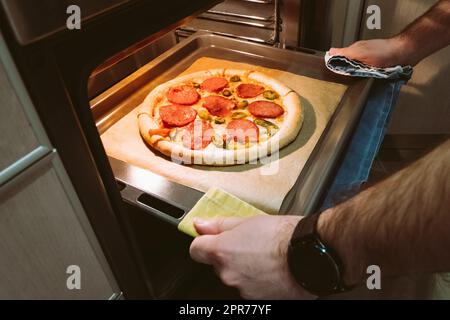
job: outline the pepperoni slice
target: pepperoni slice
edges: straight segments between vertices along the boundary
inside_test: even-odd
[[[227,126],[226,140],[228,141],[232,140],[243,143],[248,142],[257,142],[259,137],[259,129],[252,121],[244,119],[238,119],[236,120],[232,120]]]
[[[219,96],[209,96],[204,99],[204,103],[203,105],[212,115],[216,116],[220,116],[222,117],[228,115],[232,109],[234,109],[236,106],[235,102],[226,98]]]
[[[191,105],[197,102],[200,98],[200,96],[196,90],[196,89],[190,86],[186,85],[180,85],[182,86],[171,87],[167,93],[167,97],[170,102],[174,104],[187,105]]]
[[[240,98],[252,98],[256,97],[264,92],[264,87],[258,85],[252,84],[240,84],[237,88],[237,93]]]
[[[251,114],[256,117],[267,118],[276,118],[284,114],[284,109],[279,105],[273,102],[265,101],[256,101],[249,104],[248,109]]]
[[[197,114],[195,110],[190,106],[176,105],[169,105],[167,106],[163,106],[159,108],[160,117],[163,122],[165,126],[172,127],[181,127],[186,125],[190,123],[195,120]]]
[[[211,143],[213,135],[214,135],[214,131],[211,125],[207,121],[201,120],[196,120],[185,127],[185,131],[182,137],[182,141],[184,146],[193,150],[200,150],[205,148]]]
[[[220,77],[213,77],[207,79],[201,84],[201,88],[209,92],[215,93],[219,92],[224,89],[228,85],[228,81],[224,78]]]

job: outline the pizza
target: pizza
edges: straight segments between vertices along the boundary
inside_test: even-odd
[[[138,114],[139,132],[147,144],[177,162],[217,166],[247,163],[268,156],[293,141],[300,131],[303,121],[302,108],[298,94],[279,81],[258,71],[230,69],[216,69],[192,73],[174,79],[160,85],[150,92],[140,108]]]

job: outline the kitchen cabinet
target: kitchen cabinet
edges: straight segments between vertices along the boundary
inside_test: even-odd
[[[51,145],[0,34],[0,132],[1,136],[0,149],[0,299],[106,299],[120,296],[120,292],[110,268],[69,179],[56,150]],[[80,272],[66,272],[73,266]],[[81,285],[73,287],[67,283]]]
[[[116,290],[113,280],[104,269],[108,267],[99,262],[105,258],[96,256],[102,252],[94,251],[91,241],[95,238],[89,239],[86,232],[70,200],[67,196],[59,178],[55,163],[59,161],[57,155],[50,154],[1,188],[0,197],[0,299],[106,299],[112,296]],[[80,289],[68,290],[67,281],[72,274],[66,273],[68,267],[73,265],[80,267]]]
[[[10,83],[4,68],[0,64],[0,119],[1,123],[0,130],[0,171],[11,165],[17,160],[25,156],[32,151],[37,148],[40,144],[21,106],[18,98]]]

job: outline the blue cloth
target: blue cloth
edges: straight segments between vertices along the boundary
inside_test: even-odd
[[[320,212],[343,201],[357,193],[363,184],[368,178],[372,164],[384,137],[390,116],[394,108],[401,87],[407,80],[377,80],[373,84],[360,120],[352,137],[336,175],[327,192],[321,207]]]

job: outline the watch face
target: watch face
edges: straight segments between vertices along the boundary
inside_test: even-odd
[[[339,285],[340,273],[335,261],[331,255],[326,249],[324,245],[317,241],[306,241],[295,246],[292,259],[295,259],[294,263],[295,267],[295,274],[298,282],[306,289],[310,292],[317,295],[325,295],[334,292]]]

